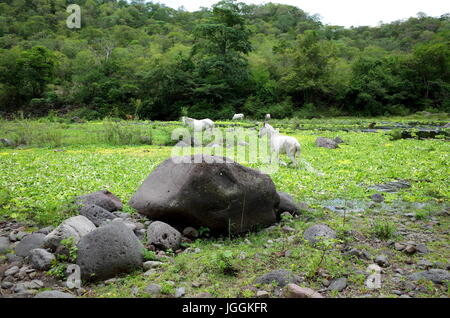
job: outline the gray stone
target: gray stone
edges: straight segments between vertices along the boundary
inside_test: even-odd
[[[10,249],[10,245],[11,245],[10,241],[8,237],[0,237],[0,255],[7,254]]]
[[[386,255],[378,255],[375,259],[375,263],[380,266],[384,267],[388,267],[389,265],[389,263],[387,259]]]
[[[364,260],[368,260],[370,259],[370,255],[365,251],[359,250],[355,248],[353,248],[348,251],[344,252],[343,254],[347,256],[355,256],[359,258]]]
[[[450,281],[450,274],[447,270],[437,269],[431,269],[427,271],[417,272],[412,274],[408,276],[411,280],[415,281],[420,280],[430,280],[436,283],[442,284],[442,283]]]
[[[33,249],[40,248],[44,245],[45,235],[41,233],[34,233],[24,237],[16,246],[15,249],[16,256],[17,255],[21,257],[27,257],[30,255],[30,251]]]
[[[419,243],[421,244],[416,244],[415,247],[418,252],[424,254],[428,253],[428,249],[426,245]]]
[[[7,281],[2,281],[1,286],[1,288],[5,289],[9,289],[13,287],[14,285],[14,283]]]
[[[147,270],[160,267],[163,263],[158,261],[148,261],[143,263],[143,267],[146,271]]]
[[[37,248],[39,249],[34,249],[30,251],[30,256],[29,261],[32,267],[38,270],[44,270],[44,271],[49,269],[56,258],[53,254],[43,249]]]
[[[161,286],[157,284],[150,284],[144,289],[145,293],[146,293],[153,296],[157,296],[161,294]]]
[[[334,140],[328,138],[322,137],[320,137],[316,139],[316,146],[330,149],[334,149],[339,148],[339,147],[338,143]]]
[[[279,196],[276,192],[275,185],[269,176],[258,171],[241,165],[230,160],[226,162],[224,157],[204,155],[199,154],[192,156],[170,158],[158,166],[148,177],[134,195],[129,204],[139,212],[153,220],[163,221],[177,226],[208,227],[212,234],[244,233],[259,226],[268,226],[276,222],[275,211],[279,204]]]
[[[178,249],[180,245],[181,241],[181,234],[175,229],[169,225],[159,221],[151,223],[147,230],[147,239],[149,244],[152,244],[158,248],[165,249],[163,250],[171,249],[174,251]]]
[[[347,278],[340,278],[333,280],[329,286],[328,289],[333,291],[337,291],[339,292],[345,289],[347,285]]]
[[[54,227],[53,226],[50,226],[43,228],[35,232],[37,233],[41,233],[47,235],[52,231],[54,230]]]
[[[256,294],[256,297],[259,298],[269,298],[269,296],[270,296],[268,292],[263,290],[258,290]]]
[[[289,298],[324,298],[322,295],[315,291],[309,288],[306,288],[300,287],[295,284],[288,284],[286,290],[286,297]]]
[[[115,219],[116,217],[114,214],[103,208],[97,205],[93,204],[85,204],[80,208],[80,212],[79,213],[87,218],[93,223],[97,226],[99,226],[106,221]]]
[[[122,223],[118,222],[112,222],[112,223],[101,227],[83,236],[78,244],[78,252],[77,263],[81,269],[81,275],[84,280],[103,280],[114,277],[118,274],[125,272],[130,272],[142,267],[143,251],[143,245],[137,238],[133,232]]]
[[[336,137],[335,139],[334,137],[334,141],[338,144],[343,143],[345,142],[339,137]]]
[[[429,261],[424,259],[417,261],[417,265],[421,268],[423,268],[427,269],[432,267],[434,265]]]
[[[296,283],[300,281],[302,279],[296,275],[289,271],[283,270],[276,270],[271,272],[270,272],[263,275],[257,278],[255,281],[256,284],[272,284],[274,281],[278,286],[283,287],[290,283]]]
[[[174,297],[175,295],[175,298],[180,298],[184,296],[185,294],[185,287],[180,287],[176,288],[176,289]]]
[[[60,242],[64,239],[73,238],[75,245],[79,242],[81,238],[92,231],[96,229],[96,227],[89,219],[84,216],[79,215],[71,218],[67,219],[62,223],[54,230],[45,237],[45,241],[44,246],[49,248],[55,250],[60,246]]]
[[[76,204],[81,207],[84,205],[96,205],[110,212],[123,210],[123,205],[119,198],[110,192],[106,190],[102,190],[96,192],[81,196],[76,199]]]
[[[295,201],[293,197],[289,194],[285,192],[277,192],[280,198],[280,203],[277,210],[277,214],[280,214],[284,212],[288,212],[293,215],[298,215],[300,214],[300,210],[298,205]]]
[[[336,232],[324,224],[318,224],[310,227],[305,230],[303,234],[304,239],[305,239],[311,243],[315,244],[323,239],[335,239],[336,237]]]
[[[183,231],[183,236],[193,239],[198,238],[199,234],[197,230],[195,228],[191,227],[186,227]]]
[[[9,235],[9,240],[12,242],[20,241],[21,240],[30,233],[22,232],[24,231],[20,231],[18,232],[11,232]]]
[[[15,254],[10,253],[6,255],[7,259],[8,262],[11,263],[18,263],[22,264],[23,262],[23,257],[21,257]]]
[[[19,270],[20,270],[18,266],[13,266],[4,272],[4,276],[12,276],[19,272]]]
[[[39,293],[34,296],[34,298],[76,298],[75,296],[69,293],[66,293],[58,291],[53,290],[51,291],[46,291]]]
[[[383,195],[379,193],[377,193],[372,195],[371,194],[370,199],[373,201],[377,203],[380,203],[384,201],[385,200]]]

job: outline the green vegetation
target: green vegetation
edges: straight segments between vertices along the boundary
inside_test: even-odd
[[[268,112],[275,118],[333,116],[344,114],[372,116],[389,115],[401,116],[423,110],[450,112],[450,75],[449,14],[431,18],[421,13],[415,17],[378,26],[349,28],[323,24],[319,19],[296,7],[280,4],[248,5],[231,0],[220,1],[211,8],[193,12],[172,9],[160,4],[142,1],[102,0],[49,0],[19,1],[6,0],[0,4],[0,115],[9,116],[24,110],[27,117],[57,113],[88,120],[110,117],[167,120],[177,119],[182,115],[214,119],[231,118],[233,113],[243,112],[247,116],[260,119]],[[66,28],[67,6],[72,2],[82,7],[82,29]],[[112,136],[118,144],[122,144],[122,136]],[[56,138],[53,142],[58,143],[57,136],[45,136],[39,138]]]

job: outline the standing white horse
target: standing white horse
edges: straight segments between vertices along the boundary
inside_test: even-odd
[[[234,114],[233,118],[231,119],[234,120],[243,120],[244,118],[244,114],[240,113],[238,114]]]
[[[296,154],[300,155],[300,145],[296,138],[290,136],[280,135],[279,131],[274,129],[272,126],[267,123],[260,129],[259,137],[261,138],[268,134],[271,150],[277,161],[279,161],[279,153],[286,153],[291,160],[293,164],[297,166],[297,162],[295,158]]]
[[[266,114],[265,117],[265,122],[267,122],[271,119],[271,115],[270,114]]]
[[[210,129],[212,130],[215,126],[215,123],[210,119],[206,119],[198,120],[187,117],[182,117],[182,120],[183,124],[188,125],[195,132],[199,132]]]

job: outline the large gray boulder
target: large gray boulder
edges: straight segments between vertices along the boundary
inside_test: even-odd
[[[83,205],[80,209],[80,215],[82,215],[89,219],[92,222],[97,226],[103,225],[102,224],[107,221],[115,219],[116,217],[114,214],[103,208],[97,205],[93,204],[85,204],[87,205]]]
[[[170,158],[158,166],[147,178],[132,198],[129,203],[134,208],[141,214],[148,216],[151,220],[160,220],[181,228],[187,226],[198,227],[208,227],[212,233],[242,233],[258,227],[268,226],[276,222],[275,212],[279,204],[279,198],[274,184],[269,176],[258,171],[241,165],[223,157],[204,155],[191,156]]]
[[[110,192],[106,190],[102,190],[96,192],[81,196],[76,199],[76,204],[81,207],[85,205],[96,205],[110,212],[123,210],[123,205],[119,198]]]
[[[127,273],[142,267],[143,255],[143,246],[133,232],[124,224],[120,222],[113,222],[97,229],[82,237],[77,246],[78,248],[77,265],[79,265],[81,270],[81,275],[83,280],[105,280],[116,276],[121,273]]]
[[[62,240],[70,238],[73,238],[75,244],[79,242],[82,237],[87,234],[96,229],[96,226],[88,219],[84,216],[79,215],[71,218],[67,219],[45,237],[44,246],[53,250],[56,250],[60,245]]]
[[[336,232],[324,224],[318,224],[310,227],[305,230],[303,234],[304,239],[308,241],[313,244],[317,243],[324,239],[335,239],[336,237]]]
[[[158,248],[166,250],[170,249],[174,251],[180,247],[182,237],[181,233],[174,228],[167,224],[159,221],[155,221],[150,224],[147,230],[147,239],[148,243],[153,245]]]
[[[34,233],[26,236],[16,245],[15,250],[16,255],[20,256],[21,257],[27,257],[30,255],[30,251],[37,248],[41,248],[44,245],[45,235],[41,233]]]

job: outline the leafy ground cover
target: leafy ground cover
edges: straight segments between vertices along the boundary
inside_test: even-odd
[[[304,161],[299,168],[282,167],[271,176],[278,190],[290,193],[300,202],[307,203],[311,209],[299,218],[285,220],[271,229],[237,238],[201,238],[189,244],[187,251],[175,256],[171,254],[164,266],[147,276],[141,272],[89,287],[85,296],[96,297],[148,297],[143,289],[150,283],[160,283],[164,295],[171,296],[176,287],[185,287],[188,297],[206,291],[217,297],[254,297],[258,289],[267,290],[273,298],[281,292],[274,286],[256,286],[253,279],[271,270],[283,268],[294,272],[304,278],[304,286],[321,291],[331,279],[343,277],[348,279],[347,287],[341,292],[323,290],[328,297],[376,297],[380,296],[397,297],[401,292],[416,297],[432,297],[449,296],[448,286],[422,282],[413,288],[407,285],[407,274],[419,269],[418,261],[424,259],[442,266],[450,262],[448,210],[449,206],[450,144],[444,139],[404,139],[392,141],[386,132],[370,133],[341,130],[342,125],[359,127],[380,119],[301,120],[300,125],[310,125],[308,130],[294,129],[292,121],[275,121],[274,125],[296,137],[302,146],[302,158],[322,174],[306,169]],[[0,148],[0,218],[12,218],[34,225],[57,224],[74,213],[70,203],[75,196],[103,189],[111,191],[126,203],[148,174],[160,163],[171,155],[170,130],[180,125],[175,122],[138,122],[120,123],[133,136],[124,140],[106,137],[119,123],[91,122],[82,124],[27,122],[0,122],[0,137],[11,138],[24,133],[23,126],[35,129],[45,127],[46,135],[59,135],[57,144],[36,137],[24,146]],[[383,269],[383,288],[370,291],[365,284],[367,266],[374,261],[346,255],[342,252],[350,247],[363,250],[373,257],[382,254],[388,257],[390,266]],[[305,228],[316,223],[326,223],[338,232],[338,241],[335,247],[325,250],[317,249],[303,242],[302,235]],[[384,193],[386,202],[375,204],[367,197],[377,192],[368,187],[396,180],[406,180],[411,186],[394,193]],[[427,254],[407,254],[394,248],[392,243],[412,240],[426,244],[429,250]],[[338,149],[317,148],[314,141],[320,136],[333,138],[338,136],[345,141]],[[219,122],[218,126],[224,129],[235,126],[255,127],[255,121]],[[139,136],[153,136],[147,144],[143,143]],[[257,168],[261,165],[243,161],[242,164]],[[319,131],[324,126],[335,127],[333,131]],[[125,212],[135,212],[125,204]],[[408,122],[411,118],[394,120]]]

